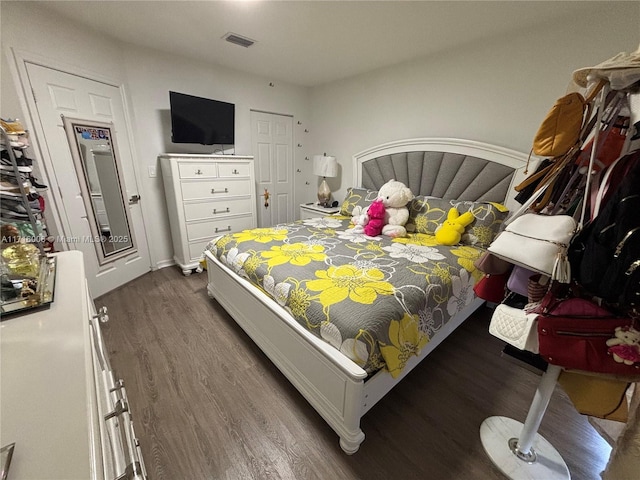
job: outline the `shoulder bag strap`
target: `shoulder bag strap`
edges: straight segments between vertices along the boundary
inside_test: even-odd
[[[530,185],[534,182],[542,178],[549,173],[552,169],[555,164],[551,163],[540,170],[530,175],[514,188],[515,191],[519,192]]]
[[[602,199],[609,185],[611,171],[615,168],[614,165],[625,155],[621,151],[621,155],[608,167],[593,174],[589,186],[589,190],[585,189],[585,196],[589,195],[590,200],[589,204],[590,208],[590,219],[594,218],[598,215]],[[615,122],[620,112],[627,103],[625,93],[617,92],[615,97],[608,106],[603,107],[604,112],[602,122],[607,126],[600,132],[597,144],[594,137],[593,148],[595,150],[596,162],[598,154],[602,149],[608,136],[614,128]],[[610,107],[609,112],[605,110]],[[592,173],[594,168],[591,168]]]
[[[537,189],[525,203],[502,223],[505,227],[514,220],[528,211],[530,208],[539,197],[544,194],[547,189],[552,184],[556,177],[567,164],[570,161],[575,157],[572,155],[566,155],[553,164],[554,169],[546,175],[540,183]]]
[[[595,108],[597,109],[594,135],[591,149],[586,181],[582,203],[582,207],[580,219],[577,227],[577,231],[581,230],[583,226],[586,214],[587,200],[587,196],[590,190],[590,184],[592,176],[592,172],[596,154],[600,130],[600,126],[602,122],[605,98],[609,89],[608,84],[601,86],[599,93],[601,94],[595,103]]]
[[[591,103],[595,98],[601,91],[609,82],[607,79],[600,79],[599,81],[588,94],[586,98],[585,99],[585,103]]]

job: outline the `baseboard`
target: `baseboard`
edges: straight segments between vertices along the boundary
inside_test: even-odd
[[[167,260],[163,260],[156,262],[155,267],[151,267],[153,271],[172,266],[176,265],[176,262],[172,259],[165,259]]]

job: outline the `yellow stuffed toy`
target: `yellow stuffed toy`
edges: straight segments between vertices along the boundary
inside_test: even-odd
[[[455,207],[452,207],[448,213],[447,220],[435,231],[435,237],[438,244],[443,245],[454,245],[459,243],[466,227],[474,221],[475,218],[472,212],[466,212],[461,215]]]

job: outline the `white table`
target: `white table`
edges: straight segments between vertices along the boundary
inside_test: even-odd
[[[305,204],[300,204],[300,218],[301,220],[320,217],[337,213],[340,211],[340,207],[330,207],[326,208],[319,205],[315,203],[309,203]]]

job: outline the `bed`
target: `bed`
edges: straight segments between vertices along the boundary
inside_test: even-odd
[[[473,283],[480,275],[472,264],[491,240],[480,234],[462,237],[467,243],[450,247],[437,246],[429,236],[434,225],[433,211],[445,212],[449,206],[480,212],[503,215],[477,227],[475,231],[484,233],[488,224],[494,232],[507,214],[499,203],[514,211],[519,205],[512,199],[513,187],[523,179],[527,156],[511,150],[470,140],[427,138],[397,141],[370,148],[353,156],[355,188],[350,189],[341,209],[343,215],[308,220],[221,236],[211,241],[206,251],[209,296],[217,300],[339,436],[341,448],[348,454],[356,453],[364,439],[359,419],[414,368],[484,302],[472,294]],[[409,204],[411,229],[418,231],[400,239],[360,237],[350,229],[348,212],[361,199],[373,200],[376,190],[390,178],[404,182],[417,197]],[[366,282],[350,289],[331,281],[341,269],[366,277]],[[436,284],[434,277],[442,277],[444,284]]]

